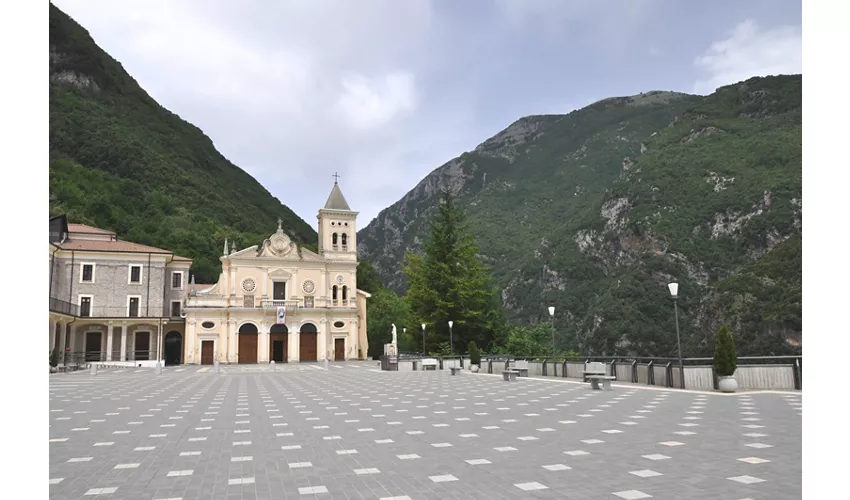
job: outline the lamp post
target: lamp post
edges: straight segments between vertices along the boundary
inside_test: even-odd
[[[450,331],[450,354],[453,355],[453,321],[449,320],[448,323]]]
[[[548,311],[550,316],[552,335],[552,354],[553,360],[555,357],[556,350],[555,345],[555,333],[554,320],[555,306],[549,306]]]
[[[681,388],[685,388],[684,381],[684,373],[680,335],[678,313],[678,308],[677,304],[678,300],[678,283],[674,282],[668,284],[668,288],[674,303],[674,309],[676,329],[676,333],[678,352],[678,358]]]
[[[425,323],[421,323],[422,335],[422,354],[426,356],[425,337],[425,330],[426,326]]]

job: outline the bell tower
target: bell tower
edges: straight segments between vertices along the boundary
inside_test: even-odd
[[[356,220],[358,213],[351,210],[338,184],[338,174],[334,174],[335,180],[333,187],[324,207],[320,209],[317,216],[318,222],[318,249],[320,254],[338,260],[348,260],[357,261]]]

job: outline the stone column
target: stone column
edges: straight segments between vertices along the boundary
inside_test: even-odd
[[[60,329],[58,341],[59,343],[59,364],[64,365],[65,355],[66,333],[67,325],[60,322]]]
[[[112,361],[113,349],[113,336],[114,332],[113,323],[110,321],[107,326],[106,351],[106,361]]]
[[[74,353],[76,350],[75,344],[76,344],[77,329],[77,325],[72,325],[71,327],[69,347],[71,353]]]
[[[120,343],[120,356],[119,361],[127,361],[127,325],[122,323],[120,326],[120,334],[121,338]]]

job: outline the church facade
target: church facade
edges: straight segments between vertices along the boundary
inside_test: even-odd
[[[356,212],[351,210],[338,186],[335,182],[326,204],[318,213],[318,253],[298,246],[282,229],[280,220],[277,230],[261,244],[240,250],[229,248],[227,242],[220,260],[222,268],[216,284],[189,284],[182,315],[185,319],[184,363],[189,364],[297,362],[332,360],[366,359],[368,350],[366,330],[366,301],[371,295],[357,289]]]

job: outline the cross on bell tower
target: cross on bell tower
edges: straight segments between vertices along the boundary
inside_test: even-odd
[[[335,184],[338,184],[338,178],[340,177],[338,173],[336,172],[331,176],[335,178]]]

